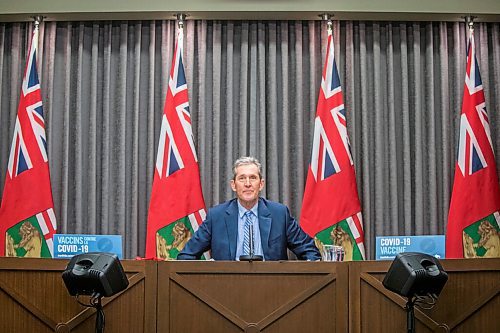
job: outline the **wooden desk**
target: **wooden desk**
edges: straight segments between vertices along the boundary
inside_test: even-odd
[[[51,259],[9,258],[0,257],[0,332],[31,332],[35,333],[50,332],[95,332],[95,310],[79,305],[74,298],[70,296],[63,282],[61,275],[69,260]],[[157,266],[155,262],[137,261],[126,260],[122,262],[125,271],[129,280],[129,287],[123,292],[112,297],[104,298],[102,303],[104,308],[106,323],[104,332],[156,332],[156,288]]]
[[[426,311],[415,306],[416,328],[417,333],[436,332],[461,332],[465,333],[476,332],[498,332],[500,328],[498,313],[500,306],[500,259],[464,259],[460,260],[440,260],[444,269],[448,274],[448,280],[442,291],[434,308]],[[407,322],[405,309],[406,299],[384,288],[381,282],[390,266],[391,261],[350,262],[349,279],[349,298],[350,302],[349,313],[349,332],[355,333],[364,332],[406,332],[406,326]]]
[[[160,262],[158,268],[158,286],[159,290],[158,309],[158,332],[326,332],[348,332],[348,263],[335,264],[323,262],[213,262]]]
[[[123,265],[130,283],[124,292],[103,300],[106,323],[105,332],[168,332],[177,333],[216,332],[353,332],[406,332],[405,299],[385,289],[381,283],[390,265],[390,261],[375,261],[340,263],[316,262],[256,262],[252,263],[184,261],[164,262],[123,260]],[[94,332],[95,310],[81,306],[69,295],[60,276],[67,264],[68,260],[9,258],[0,258],[0,332]],[[500,259],[441,260],[449,278],[433,310],[416,309],[416,329],[417,333],[434,332],[497,332],[499,327],[498,310],[500,306]]]

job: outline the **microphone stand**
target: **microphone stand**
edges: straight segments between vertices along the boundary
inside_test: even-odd
[[[409,296],[407,301],[405,309],[406,309],[407,315],[407,333],[415,333],[415,320],[414,305],[413,296]]]
[[[257,261],[263,261],[263,256],[254,254],[254,247],[253,240],[254,236],[253,229],[253,223],[249,224],[249,231],[250,235],[249,240],[249,252],[251,252],[247,255],[241,255],[239,258],[240,261],[250,261],[248,262]]]

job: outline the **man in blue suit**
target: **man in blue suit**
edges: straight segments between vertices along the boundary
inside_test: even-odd
[[[204,252],[211,250],[211,257],[216,260],[239,260],[241,255],[249,255],[249,242],[251,237],[253,245],[253,254],[263,256],[264,260],[288,260],[287,247],[301,260],[320,260],[321,256],[312,239],[300,227],[295,219],[291,216],[288,208],[284,205],[261,198],[259,194],[265,185],[261,173],[261,165],[258,160],[252,157],[241,157],[234,164],[231,185],[232,189],[236,194],[236,198],[209,209],[205,220],[177,257],[180,260],[190,260],[199,259]],[[249,233],[253,231],[253,235]]]

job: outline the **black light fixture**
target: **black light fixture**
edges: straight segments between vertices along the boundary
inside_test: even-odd
[[[437,259],[430,255],[422,253],[412,252],[398,254],[392,263],[383,281],[384,287],[408,299],[406,304],[407,318],[407,333],[414,333],[415,329],[414,306],[415,304],[427,309],[432,308],[447,281],[448,276]]]
[[[101,303],[101,298],[112,296],[126,289],[129,283],[122,266],[118,258],[115,254],[95,252],[73,256],[62,274],[63,280],[70,295],[75,296],[78,303],[84,306],[96,308],[97,313],[96,322],[96,332],[103,332],[105,323],[103,309]],[[90,302],[87,304],[80,301],[78,297],[82,295],[86,295],[90,296]]]

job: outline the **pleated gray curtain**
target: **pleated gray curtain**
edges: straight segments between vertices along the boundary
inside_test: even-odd
[[[147,213],[162,114],[176,31],[176,21],[131,21],[127,22],[47,22],[40,25],[39,68],[47,132],[51,178],[59,233],[122,234],[124,241],[124,257],[144,256]],[[345,21],[333,23],[336,55],[344,93],[350,137],[363,213],[368,258],[374,258],[375,236],[444,234],[453,179],[457,132],[465,71],[466,26],[462,23],[438,22],[370,22]],[[231,198],[229,183],[232,162],[240,155],[254,155],[263,163],[266,185],[263,196],[289,205],[295,217],[299,215],[312,142],[312,131],[326,47],[326,23],[314,21],[186,21],[184,59],[190,98],[190,108],[205,200],[208,207]],[[0,23],[0,189],[3,187],[29,38],[32,28],[32,23]],[[476,23],[475,27],[476,49],[482,76],[496,157],[500,146],[500,23]]]

